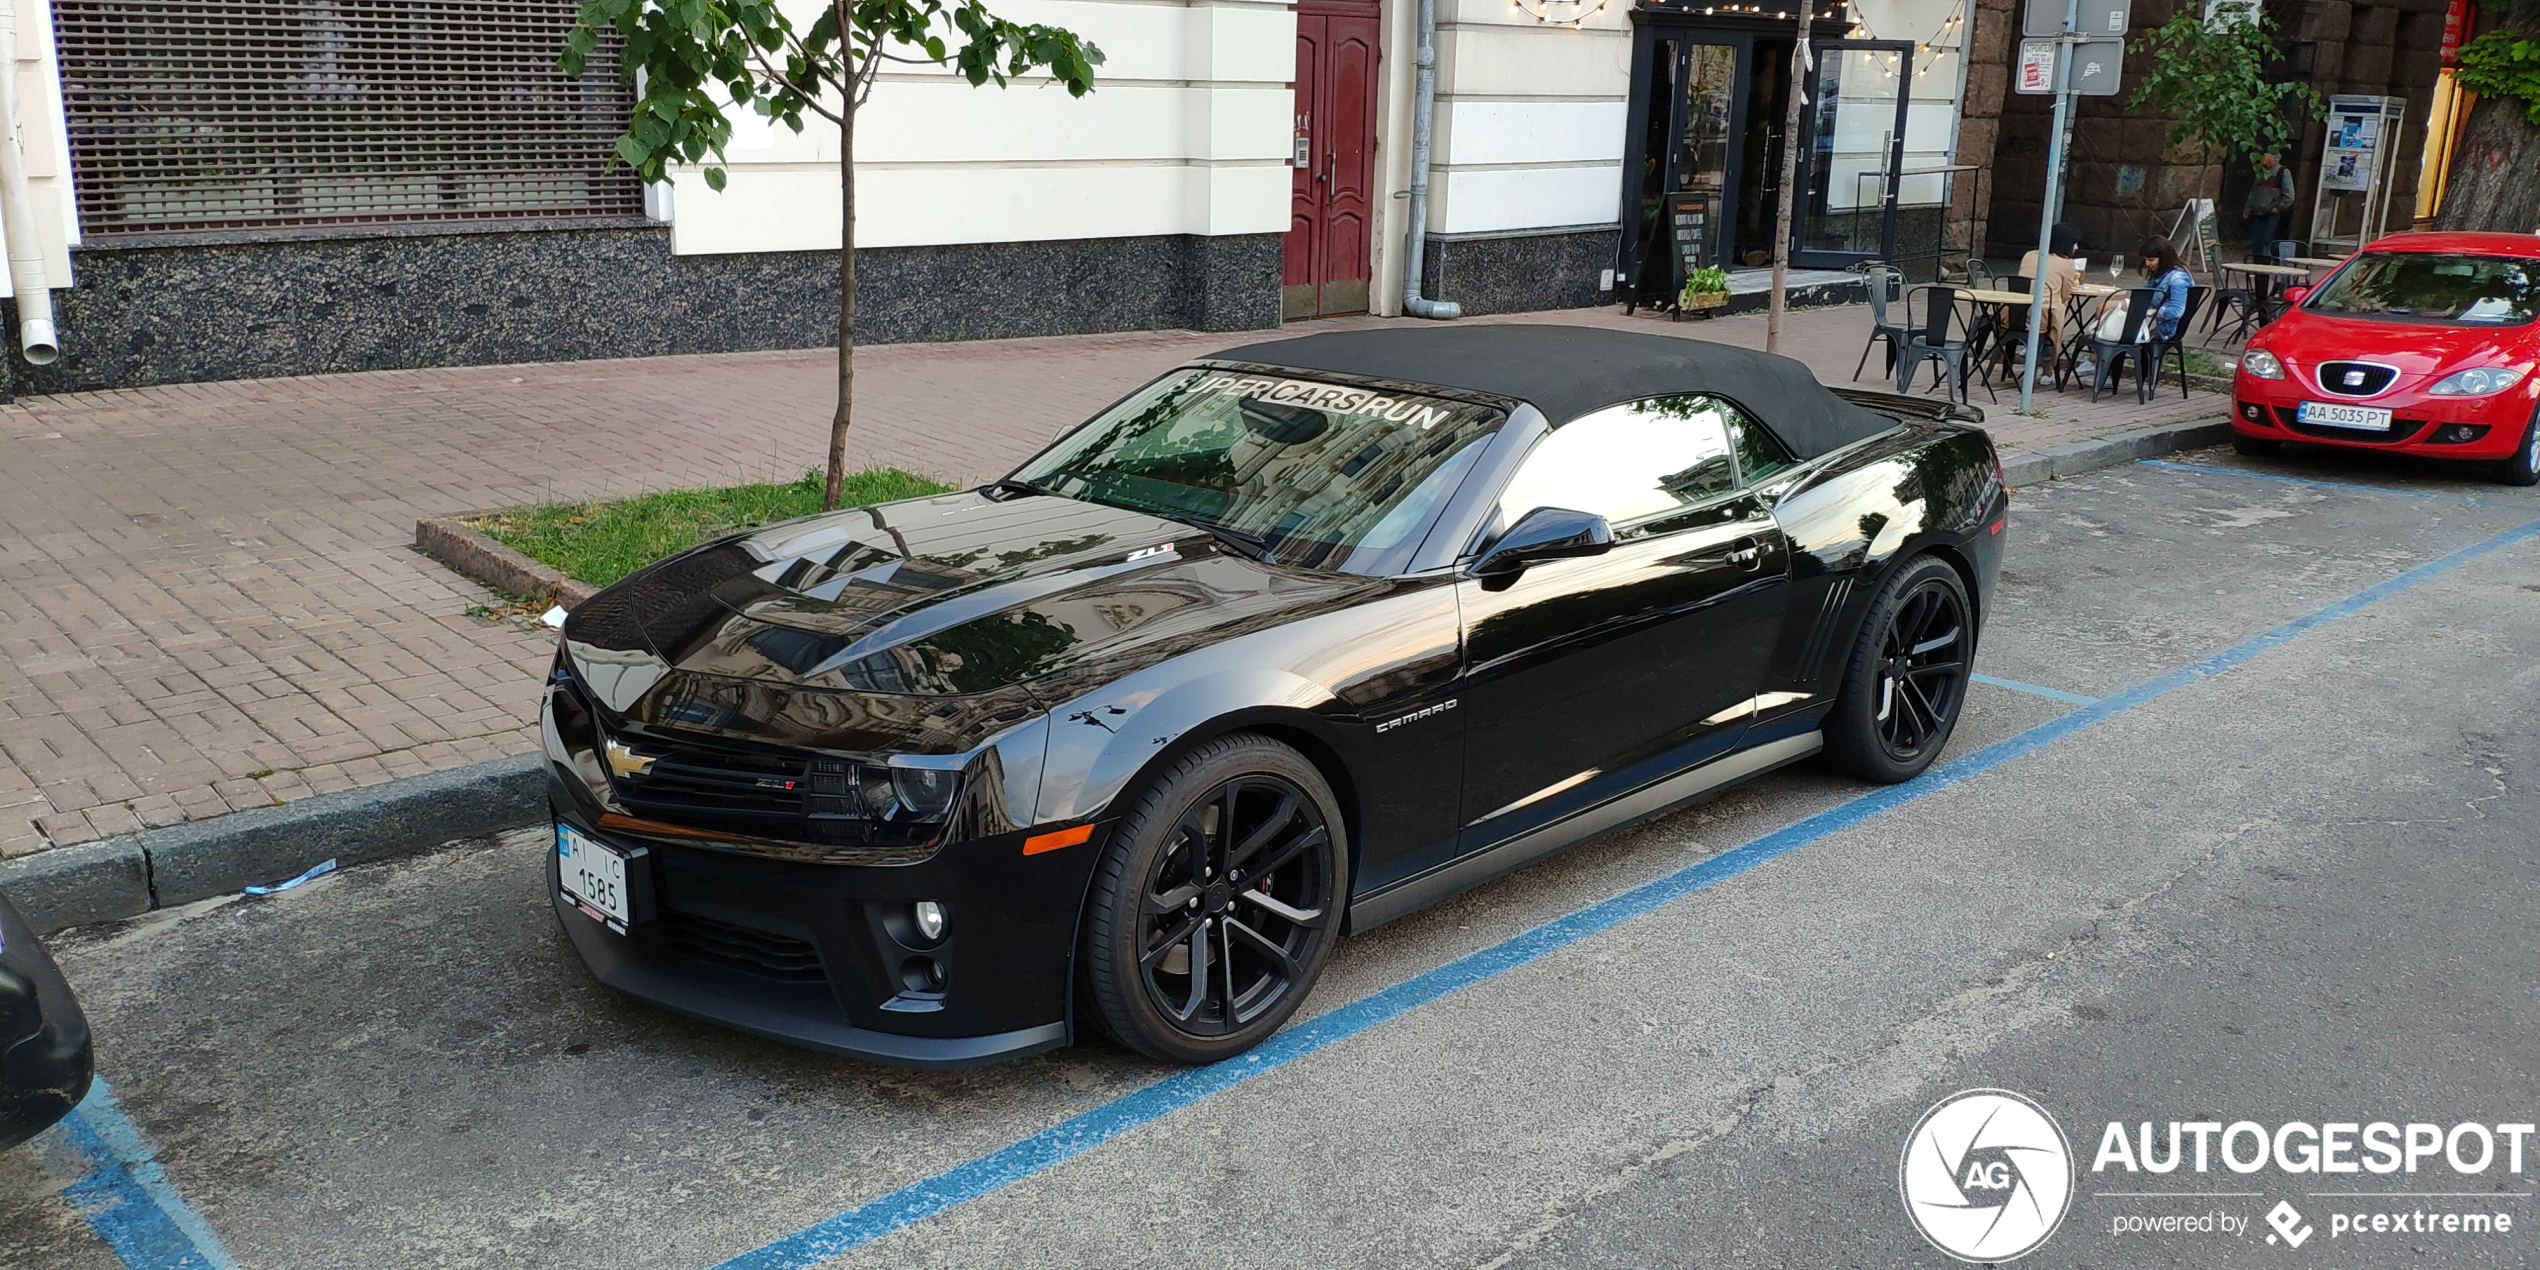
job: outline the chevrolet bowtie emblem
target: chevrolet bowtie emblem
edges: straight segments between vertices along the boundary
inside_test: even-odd
[[[604,748],[607,764],[614,774],[621,777],[629,777],[646,774],[655,761],[655,756],[639,754],[630,747],[614,739],[606,740]]]

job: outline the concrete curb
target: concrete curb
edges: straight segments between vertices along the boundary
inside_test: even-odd
[[[2145,427],[2031,451],[2018,451],[2003,458],[2006,477],[2014,488],[2080,474],[2087,471],[2175,452],[2218,444],[2230,439],[2228,420],[2218,416],[2210,419]]]
[[[424,518],[417,522],[414,543],[417,549],[462,574],[506,594],[553,602],[572,609],[598,590],[594,585],[573,579],[465,525],[466,518],[492,514],[488,512],[465,512],[450,516]]]
[[[536,823],[546,816],[544,755],[526,754],[156,829],[100,842],[47,850],[0,865],[0,887],[39,933],[137,915],[290,878],[331,857],[346,865],[417,854],[454,841]]]

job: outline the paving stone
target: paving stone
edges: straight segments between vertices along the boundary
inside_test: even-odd
[[[810,350],[244,381],[26,398],[0,412],[0,766],[0,857],[105,836],[99,828],[201,818],[534,751],[538,680],[553,651],[548,632],[475,624],[464,611],[489,593],[409,549],[418,518],[532,502],[612,497],[672,486],[790,479],[821,463],[835,384],[833,351]],[[967,481],[995,476],[1132,385],[1184,361],[1260,336],[1165,331],[975,343],[878,346],[859,350],[853,460]],[[2209,393],[2152,402],[2041,393],[2042,417],[2016,415],[2016,390],[1994,397],[1975,391],[2017,480],[2046,479],[2099,453],[2074,442],[2212,417],[2223,403]],[[1833,383],[1847,383],[1867,325],[1865,308],[1791,312],[1786,347]],[[1579,323],[1761,347],[1761,314],[1682,323],[1586,310],[1491,319]],[[1395,324],[1365,318],[1299,329]]]

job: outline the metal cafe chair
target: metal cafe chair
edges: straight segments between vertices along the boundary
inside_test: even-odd
[[[2165,339],[2154,336],[2151,343],[2151,360],[2154,387],[2157,388],[2166,358],[2175,355],[2184,400],[2189,394],[2185,339],[2200,308],[2210,294],[2211,288],[2199,285],[2190,288],[2184,309],[2172,336]]]
[[[2150,332],[2157,305],[2157,292],[2149,287],[2137,287],[2129,292],[2120,338],[2103,339],[2094,332],[2091,342],[2096,366],[2091,398],[2094,403],[2109,383],[2119,359],[2130,358],[2134,364],[2138,402],[2148,402],[2150,398],[2150,370],[2154,340]]]
[[[1989,325],[1991,342],[1984,351],[1982,373],[1990,392],[1994,365],[1998,361],[2003,381],[2010,382],[2017,378],[2016,359],[2023,352],[2030,319],[2031,306],[2025,303],[2002,306],[2010,312],[2007,320],[1998,319]],[[1997,281],[1997,289],[2026,295],[2031,292],[2034,279],[2027,276],[2014,275]],[[2054,341],[2042,333],[2040,346],[2042,355],[2052,355]]]
[[[2209,345],[2228,322],[2240,338],[2245,338],[2247,331],[2263,323],[2257,287],[2233,283],[2231,274],[2221,269],[2217,262],[2212,286],[2213,304],[2207,315],[2207,328],[2203,343]]]
[[[1865,286],[1871,310],[1873,325],[1852,378],[1857,382],[1866,364],[1866,359],[1873,346],[1883,345],[1885,373],[1894,373],[1907,332],[1903,323],[1890,320],[1888,306],[1903,278],[1902,271],[1891,266],[1873,265],[1864,270]]]
[[[1961,290],[1945,284],[1931,284],[1914,288],[1907,295],[1907,338],[1897,362],[1898,393],[1908,393],[1916,371],[1924,361],[1939,361],[1953,403],[1964,403],[1967,344],[1962,330],[1954,340],[1951,332],[1958,323],[1958,300]]]

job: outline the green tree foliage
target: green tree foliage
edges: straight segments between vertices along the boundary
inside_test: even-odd
[[[2153,66],[2128,101],[2130,108],[2147,104],[2173,120],[2168,135],[2169,144],[2192,144],[2207,156],[2236,154],[2253,162],[2262,153],[2283,153],[2293,134],[2291,116],[2297,111],[2317,113],[2322,105],[2316,93],[2303,83],[2268,82],[2263,71],[2273,52],[2269,20],[2254,10],[2247,19],[2208,26],[2198,5],[2190,4],[2135,43],[2136,50],[2150,53]]]
[[[744,107],[800,133],[806,111],[840,127],[842,220],[839,403],[833,416],[825,507],[836,508],[843,492],[845,438],[852,418],[854,318],[854,121],[885,63],[953,68],[972,85],[999,84],[1041,69],[1076,98],[1091,92],[1103,53],[1062,27],[1011,22],[990,12],[980,0],[832,0],[803,28],[774,0],[583,0],[558,62],[570,75],[581,76],[604,31],[622,37],[621,71],[637,91],[626,128],[615,143],[616,156],[649,182],[663,180],[672,164],[704,165],[704,180],[717,192],[725,188],[724,153],[731,136],[731,111]]]
[[[2456,81],[2461,87],[2485,97],[2514,99],[2523,106],[2529,123],[2540,127],[2540,37],[2507,28],[2485,32],[2461,46]]]

